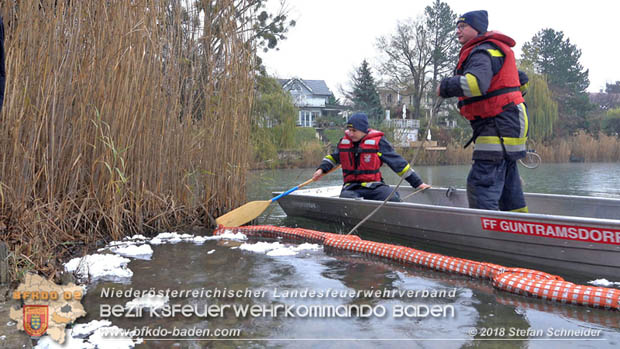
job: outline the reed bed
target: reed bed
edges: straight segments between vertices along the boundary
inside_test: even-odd
[[[588,162],[620,162],[620,138],[600,133],[595,136],[589,134],[582,131],[568,138],[555,139],[547,143],[540,143],[532,142],[530,146],[540,155],[543,162],[567,162],[571,161]]]
[[[582,131],[574,135],[566,138],[557,138],[547,142],[542,142],[528,141],[528,148],[535,151],[540,155],[543,162],[550,163],[559,163],[572,161],[589,162],[620,162],[620,138],[600,133],[595,136]],[[449,143],[446,151],[424,151],[419,155],[417,165],[448,165],[471,164],[472,146],[464,149],[461,144]],[[406,149],[401,149],[403,155],[409,161],[412,159],[415,149],[410,148]]]
[[[235,19],[235,5],[244,2],[230,0],[202,1],[203,15],[192,20],[188,15],[197,12],[194,2],[172,0],[52,1],[2,1],[0,9],[6,26],[7,85],[0,125],[0,146],[3,151],[0,166],[0,239],[10,247],[9,262],[13,278],[19,278],[22,271],[35,270],[52,277],[60,268],[61,262],[71,255],[82,254],[103,242],[136,233],[147,233],[191,226],[210,226],[213,218],[245,201],[245,185],[248,156],[249,122],[254,83],[255,47],[248,34]]]
[[[420,148],[400,148],[396,150],[415,167],[415,165],[446,165],[469,164],[471,163],[472,147],[465,148],[461,145],[452,143],[446,146],[446,150],[417,150]]]

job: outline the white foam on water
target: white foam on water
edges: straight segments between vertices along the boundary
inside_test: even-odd
[[[296,248],[297,251],[308,250],[321,250],[322,248],[322,246],[318,244],[307,243],[303,243],[299,245]]]
[[[586,283],[591,284],[597,286],[610,287],[615,286],[619,286],[620,288],[620,282],[613,282],[603,278],[602,279],[598,279],[589,281]]]
[[[133,272],[127,268],[127,264],[131,261],[129,259],[113,254],[95,254],[82,257],[74,258],[65,264],[65,269],[67,272],[76,273],[78,277],[83,280],[91,279],[93,281],[103,279],[111,281],[126,281],[133,276]]]
[[[284,245],[279,242],[261,242],[263,241],[252,244],[245,243],[239,246],[239,249],[254,252],[262,253],[266,253],[269,251],[284,248]]]
[[[203,244],[206,240],[207,242],[207,238],[202,236],[197,236],[192,239],[192,241],[193,243],[198,244]]]
[[[167,243],[165,244],[175,244],[184,241],[189,241],[195,238],[190,234],[181,234],[174,232],[165,232],[159,234],[149,241],[148,242],[155,245]]]
[[[298,253],[297,252],[289,248],[277,248],[279,249],[275,249],[268,252],[266,254],[270,256],[290,256],[295,255]]]
[[[108,349],[106,348],[115,349],[133,348],[137,344],[143,343],[143,339],[135,339],[125,336],[103,337],[104,331],[116,331],[121,329],[116,326],[111,326],[111,322],[107,320],[94,320],[85,324],[76,324],[73,328],[65,330],[65,342],[61,345],[46,335],[40,338],[34,348],[39,349]]]
[[[141,245],[128,245],[121,247],[113,247],[109,250],[114,253],[125,257],[129,257],[133,258],[150,260],[152,256],[153,252],[151,246],[147,244]]]
[[[165,233],[161,233],[156,236],[147,242],[152,245],[169,244],[175,244],[181,242],[189,242],[197,244],[203,244],[205,241],[210,240],[231,239],[242,240],[246,239],[245,235],[238,233],[233,235],[231,231],[219,236],[195,236],[191,234],[181,234],[174,232],[167,232]]]
[[[148,295],[148,294],[141,297],[135,298],[131,301],[127,302],[125,306],[126,309],[137,309],[148,308],[154,310],[164,307],[169,301],[169,297],[161,295]]]
[[[33,348],[38,349],[94,349],[95,345],[86,341],[85,339],[74,337],[71,336],[71,329],[65,329],[65,340],[62,345],[59,344],[55,341],[48,335],[42,337],[38,340],[37,345]]]
[[[247,236],[244,234],[239,232],[237,233],[233,233],[233,232],[229,230],[224,230],[226,231],[222,234],[214,236],[208,236],[204,238],[207,240],[218,240],[225,239],[242,241],[247,240]]]
[[[239,246],[239,249],[254,252],[261,253],[265,253],[270,256],[290,256],[295,255],[301,251],[306,250],[320,250],[321,246],[317,244],[304,243],[299,245],[291,245],[283,244],[279,242],[256,242],[258,243],[251,244],[245,243]]]
[[[160,239],[156,237],[148,241],[149,244],[154,245],[158,245],[166,243],[163,241],[165,240]]]
[[[78,324],[73,327],[70,332],[71,337],[80,338],[86,338],[96,331],[98,328],[110,326],[111,322],[107,320],[94,320],[90,322],[83,324]]]

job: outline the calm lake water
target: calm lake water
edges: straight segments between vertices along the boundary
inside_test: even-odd
[[[113,318],[113,324],[125,328],[160,326],[170,328],[241,329],[240,335],[233,338],[215,337],[186,340],[179,338],[162,338],[148,341],[139,347],[176,348],[378,348],[463,348],[476,347],[509,348],[611,348],[620,346],[620,312],[565,305],[514,295],[494,289],[490,282],[418,268],[408,268],[357,255],[327,253],[320,250],[305,250],[293,256],[273,256],[234,248],[241,242],[223,241],[208,241],[202,245],[185,243],[155,246],[152,260],[133,260],[128,266],[135,272],[129,284],[102,282],[92,288],[83,303],[88,313],[86,321],[101,319],[100,304],[125,304],[130,298],[102,299],[101,289],[127,290],[132,289],[250,290],[257,294],[232,297],[192,297],[170,298],[170,304],[253,306],[263,310],[275,305],[288,306],[298,311],[295,317],[280,313],[274,316],[268,313],[241,316],[228,312],[220,316],[159,318]],[[536,170],[520,168],[526,191],[612,197],[620,197],[620,164],[543,164]],[[314,168],[252,172],[248,186],[249,200],[267,200],[273,191],[282,191],[310,179]],[[415,168],[424,181],[435,186],[464,188],[469,166],[430,166]],[[303,219],[287,217],[277,204],[272,206],[257,223],[308,228],[331,232],[348,232],[347,227]],[[343,315],[338,317],[309,316],[304,310],[350,309],[364,306],[376,313],[370,316]],[[310,187],[341,184],[341,176],[332,174]],[[398,179],[388,168],[384,173],[387,183],[395,184]],[[424,315],[425,309],[434,307],[443,310],[438,316]],[[363,295],[368,290],[386,292],[380,295]]]

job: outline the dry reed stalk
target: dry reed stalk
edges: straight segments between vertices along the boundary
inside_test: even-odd
[[[582,160],[586,162],[615,162],[620,161],[620,140],[618,137],[610,136],[600,133],[597,138],[582,131],[566,139],[555,139],[548,143],[540,143],[532,142],[530,146],[540,155],[543,162],[553,163],[566,162],[570,161],[571,156],[575,159]]]
[[[204,17],[204,23],[185,21],[180,1],[100,1],[46,2],[23,0],[17,5],[12,1],[2,1],[0,7],[6,23],[7,89],[0,127],[0,141],[3,151],[0,167],[0,186],[2,193],[0,216],[6,232],[2,237],[11,247],[14,278],[18,270],[32,268],[51,275],[68,255],[84,251],[75,240],[92,247],[99,240],[118,239],[127,234],[155,232],[189,224],[209,224],[208,218],[238,205],[245,200],[245,173],[247,169],[250,108],[253,95],[255,47],[235,21],[233,0],[220,0]]]

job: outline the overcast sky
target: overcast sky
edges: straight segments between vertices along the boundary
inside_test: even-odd
[[[432,5],[434,0],[288,0],[290,18],[296,20],[296,26],[290,29],[286,40],[279,43],[280,50],[261,54],[268,71],[271,75],[281,78],[299,77],[304,79],[325,80],[330,90],[338,96],[339,85],[348,88],[351,74],[366,58],[374,69],[379,53],[376,47],[376,38],[394,33],[398,22],[423,16],[425,7]],[[620,0],[594,0],[577,2],[540,0],[519,0],[512,5],[508,2],[495,0],[465,1],[459,0],[447,0],[448,4],[457,15],[473,10],[487,10],[489,14],[489,30],[498,30],[512,37],[517,43],[515,49],[516,57],[520,58],[522,45],[542,29],[551,28],[560,32],[582,51],[580,62],[589,72],[590,85],[587,91],[596,92],[605,87],[605,83],[611,83],[620,80],[620,24],[617,19],[620,14]],[[268,0],[277,4],[279,0]],[[375,68],[372,73],[377,78]]]

